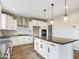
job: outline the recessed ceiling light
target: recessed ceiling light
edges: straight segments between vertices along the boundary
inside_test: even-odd
[[[11,9],[15,11],[17,9],[13,8]]]
[[[36,14],[37,13],[33,13],[34,17]]]

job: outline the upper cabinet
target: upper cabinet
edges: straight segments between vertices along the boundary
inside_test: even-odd
[[[13,19],[13,17],[9,15],[5,14],[1,14],[0,21],[0,30],[17,30],[17,20]]]
[[[40,26],[41,29],[47,29],[47,25],[46,27],[47,23],[44,21],[36,20],[32,20],[32,26]]]
[[[32,26],[42,26],[43,25],[43,21],[37,20],[32,20]]]

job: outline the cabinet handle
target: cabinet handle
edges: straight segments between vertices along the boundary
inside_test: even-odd
[[[43,42],[42,40],[41,42]]]
[[[38,43],[35,44],[38,45]]]
[[[40,45],[41,48],[44,48],[42,47],[44,46]]]
[[[52,44],[50,45],[54,46],[56,45]]]
[[[50,49],[48,47],[48,52],[50,52]]]

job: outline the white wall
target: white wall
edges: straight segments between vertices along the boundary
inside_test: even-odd
[[[61,37],[71,38],[75,39],[79,39],[79,9],[75,10],[69,13],[68,16],[68,21],[64,22],[64,16],[62,16],[62,15],[57,17],[54,19],[53,30],[54,36]],[[79,42],[76,42],[75,45],[76,48],[79,49]],[[75,26],[75,28],[72,27]]]
[[[79,39],[79,9],[74,11],[73,12],[68,14],[68,21],[64,22],[64,18],[63,20],[64,17],[62,16],[56,17],[54,20],[53,31],[55,36],[64,37],[72,38]],[[75,28],[71,27],[73,26],[77,26]]]

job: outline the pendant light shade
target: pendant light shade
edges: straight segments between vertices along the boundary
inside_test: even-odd
[[[64,21],[67,21],[68,19],[67,11],[67,7],[66,0],[65,1],[65,10]]]
[[[53,22],[55,21],[51,20],[51,24],[55,23]]]
[[[46,9],[44,9],[44,18],[46,18]]]
[[[52,25],[54,23],[53,14],[53,8],[54,4],[51,4],[52,8],[52,12],[51,23]]]
[[[64,21],[67,21],[68,19],[68,15],[65,15],[64,17]]]

